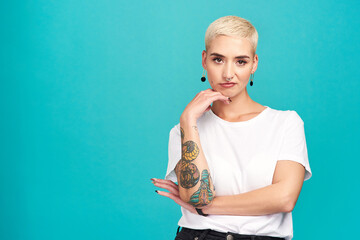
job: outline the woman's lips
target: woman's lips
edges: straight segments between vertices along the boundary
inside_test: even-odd
[[[232,87],[237,83],[227,83],[223,84],[219,84],[223,87],[228,88]]]

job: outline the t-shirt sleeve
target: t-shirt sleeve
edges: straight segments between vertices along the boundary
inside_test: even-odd
[[[301,164],[305,167],[306,172],[305,173],[304,181],[308,180],[312,175],[309,163],[308,156],[306,141],[304,127],[304,123],[300,116],[296,113],[298,112],[291,110],[293,111],[289,111],[289,115],[285,121],[285,126],[281,149],[277,160],[291,160],[297,162]]]
[[[181,138],[179,125],[180,124],[176,125],[170,130],[168,148],[168,164],[167,171],[165,177],[166,180],[170,180],[174,182],[177,182],[177,177],[175,173],[174,169],[176,165],[181,158]]]

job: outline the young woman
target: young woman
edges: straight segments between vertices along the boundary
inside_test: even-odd
[[[208,28],[205,35],[205,49],[202,53],[202,67],[206,70],[210,88],[199,92],[185,108],[180,118],[180,122],[171,129],[169,139],[169,161],[165,179],[152,179],[154,185],[169,191],[155,191],[160,195],[168,197],[181,206],[182,216],[178,223],[176,239],[293,239],[292,211],[296,203],[304,181],[310,178],[312,174],[309,164],[304,128],[304,123],[295,110],[277,110],[253,101],[248,94],[246,87],[251,75],[250,86],[253,86],[253,77],[258,65],[258,56],[256,52],[258,36],[256,29],[248,20],[234,16],[225,16],[214,21]],[[206,79],[204,74],[202,80]]]

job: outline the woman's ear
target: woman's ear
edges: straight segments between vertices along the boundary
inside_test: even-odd
[[[256,70],[258,65],[258,55],[256,54],[254,55],[253,64],[252,71],[250,72],[255,73]]]
[[[202,65],[205,70],[207,69],[206,63],[207,53],[204,49],[202,52]]]

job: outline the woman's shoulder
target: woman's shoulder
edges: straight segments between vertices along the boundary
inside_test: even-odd
[[[275,116],[276,116],[282,121],[287,122],[289,121],[302,122],[303,124],[303,120],[302,119],[296,110],[291,109],[281,110],[282,109],[269,108],[269,112],[270,112]]]

